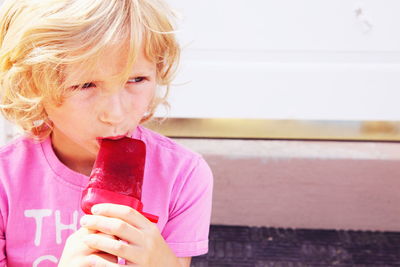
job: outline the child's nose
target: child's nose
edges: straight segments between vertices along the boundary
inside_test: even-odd
[[[124,118],[126,115],[126,99],[124,99],[123,95],[121,92],[117,92],[112,94],[105,96],[104,97],[102,105],[102,109],[99,117],[102,122],[112,125],[116,125],[120,123],[124,120]]]

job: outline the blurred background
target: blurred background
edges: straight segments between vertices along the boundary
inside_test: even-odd
[[[160,126],[153,122],[151,126],[204,155],[215,173],[215,189],[213,222],[221,224],[326,229],[381,230],[400,231],[399,201],[400,171],[400,134],[399,130],[400,110],[398,103],[400,98],[400,20],[400,2],[393,0],[375,1],[262,0],[237,1],[219,0],[190,1],[168,0],[181,16],[178,35],[183,48],[182,64],[170,95],[169,119]],[[162,118],[166,113],[161,108],[158,114]]]

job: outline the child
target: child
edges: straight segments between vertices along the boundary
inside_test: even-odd
[[[0,266],[117,266],[118,259],[124,258],[127,266],[189,266],[191,257],[206,253],[208,249],[208,235],[211,209],[212,173],[202,157],[143,127],[141,123],[151,118],[157,106],[165,100],[158,90],[169,86],[179,57],[179,48],[173,33],[170,9],[160,0],[6,0],[0,9],[0,87],[2,111],[6,118],[20,126],[27,134],[0,149]],[[84,215],[80,207],[81,193],[88,183],[89,175],[99,148],[98,138],[120,138],[128,136],[144,141],[147,149],[142,199],[145,212],[159,216],[159,221],[156,225],[130,207],[107,203],[92,206],[93,215]]]

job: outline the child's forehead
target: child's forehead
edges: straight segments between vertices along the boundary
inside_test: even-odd
[[[129,75],[143,74],[151,72],[155,70],[155,64],[146,59],[144,53],[143,49],[139,49],[134,63],[131,69],[127,70],[130,65],[128,61],[129,55],[129,49],[122,45],[110,45],[94,56],[86,60],[65,66],[63,73],[65,83],[73,85],[78,82],[89,81],[87,80],[95,81],[114,78],[121,78],[121,74],[127,71]]]

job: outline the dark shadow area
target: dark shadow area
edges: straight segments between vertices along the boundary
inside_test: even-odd
[[[192,258],[192,267],[270,267],[324,266],[400,266],[400,232],[343,231],[329,230],[314,230],[235,226],[212,225],[210,231],[210,241],[209,254]]]

